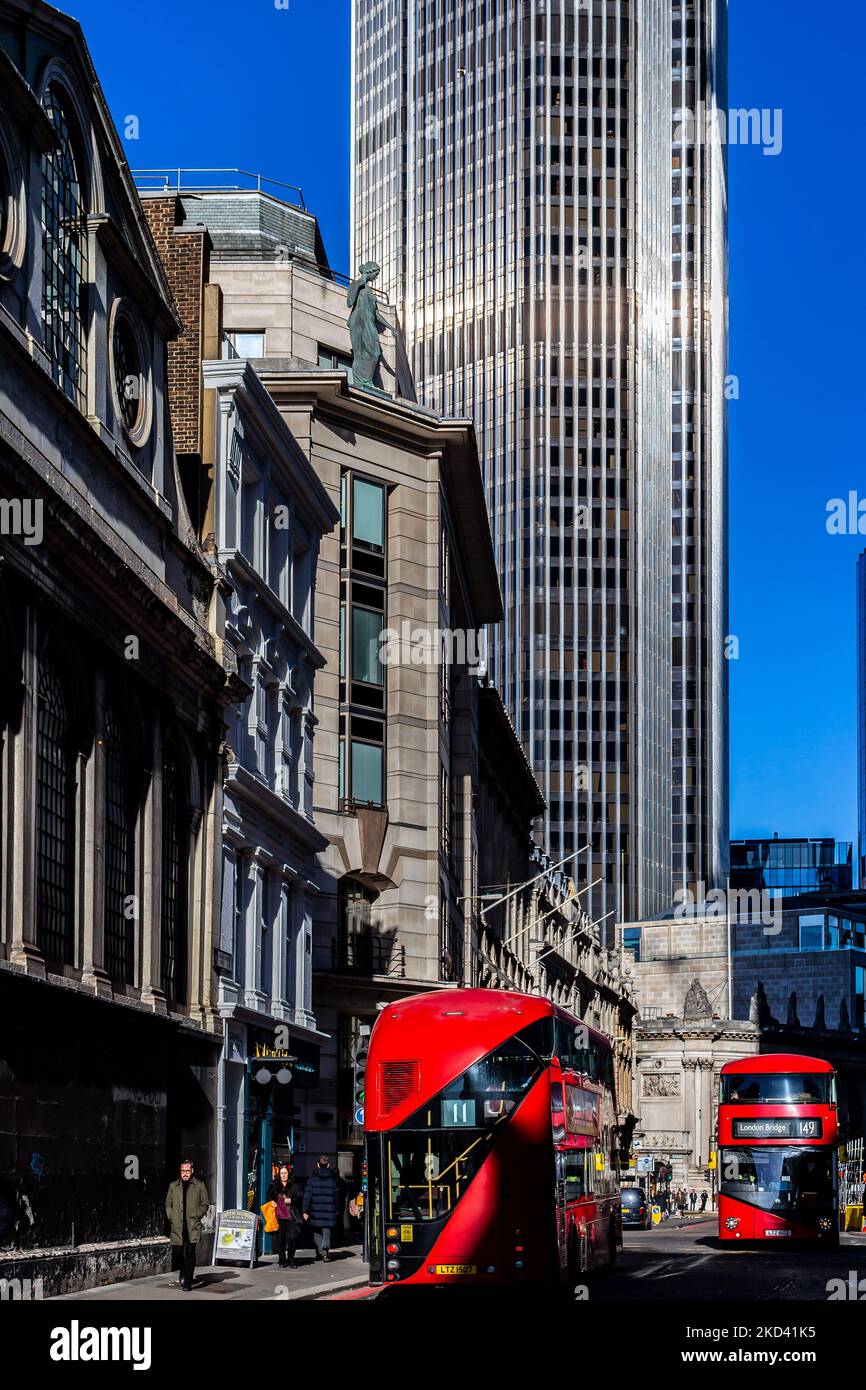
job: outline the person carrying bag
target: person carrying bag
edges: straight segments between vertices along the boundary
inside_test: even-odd
[[[273,1229],[278,1235],[279,1268],[297,1268],[295,1256],[302,1220],[303,1188],[293,1179],[291,1167],[285,1163],[280,1166],[277,1176],[268,1188],[267,1205],[272,1207],[276,1225],[271,1229],[266,1223],[266,1230]]]

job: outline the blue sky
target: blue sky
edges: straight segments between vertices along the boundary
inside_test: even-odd
[[[731,631],[739,639],[739,659],[731,663],[731,834],[827,834],[856,839],[856,728],[855,563],[866,536],[829,536],[825,527],[827,500],[866,490],[862,435],[864,408],[864,220],[862,55],[866,47],[866,9],[860,0],[841,0],[833,9],[790,0],[730,0],[730,105],[783,110],[783,150],[774,158],[751,146],[730,149],[731,370],[739,379],[740,399],[731,403]],[[138,7],[142,22],[107,0],[68,0],[82,24],[119,130],[131,114],[139,119],[139,139],[125,142],[131,166],[240,166],[300,186],[319,219],[333,266],[348,271],[349,0],[289,0],[287,9],[268,1],[154,0]]]

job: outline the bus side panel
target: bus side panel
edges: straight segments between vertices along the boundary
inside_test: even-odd
[[[515,1283],[546,1284],[559,1280],[554,1201],[555,1172],[550,1125],[550,1103],[547,1073],[542,1075],[505,1126],[494,1147],[456,1207],[420,1271],[399,1283],[403,1286],[415,1284]],[[447,1275],[437,1266],[475,1266],[475,1274]],[[496,1273],[484,1273],[491,1266]]]

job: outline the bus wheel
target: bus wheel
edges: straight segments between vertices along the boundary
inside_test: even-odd
[[[568,1290],[573,1293],[581,1279],[582,1272],[576,1228],[572,1227],[568,1243]]]
[[[615,1223],[612,1220],[609,1225],[608,1238],[608,1266],[611,1267],[615,1265],[618,1254]]]

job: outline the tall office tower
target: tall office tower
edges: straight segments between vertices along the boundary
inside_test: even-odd
[[[546,837],[556,858],[591,845],[574,863],[574,878],[589,890],[582,900],[597,920],[618,910],[633,918],[665,909],[672,894],[672,491],[671,214],[672,26],[668,0],[353,0],[353,261],[376,258],[401,315],[421,401],[441,410],[475,417],[506,612],[502,630],[492,636],[492,670],[539,777],[548,803]]]
[[[672,0],[672,79],[673,443],[672,608],[673,796],[673,864],[675,888],[723,885],[728,863],[728,666],[724,648],[727,620],[726,507],[727,481],[726,381],[727,363],[727,170],[723,123],[714,120],[714,111],[727,112],[727,0]]]
[[[862,889],[866,888],[866,550],[858,558],[857,573],[857,665],[858,749],[858,886]]]

